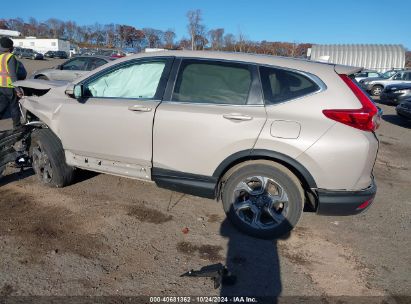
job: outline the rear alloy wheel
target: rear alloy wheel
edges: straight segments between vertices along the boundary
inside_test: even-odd
[[[31,135],[30,154],[32,158],[32,165],[38,179],[43,184],[52,187],[63,187],[70,184],[72,182],[74,174],[74,169],[66,164],[65,156],[63,148],[59,139],[53,132],[48,129],[37,129]]]
[[[371,90],[371,94],[374,96],[380,96],[383,90],[383,87],[379,85],[375,85]]]
[[[36,79],[49,80],[46,76],[42,75],[41,75],[37,77],[36,78]]]
[[[297,178],[286,168],[273,162],[267,161],[260,161],[246,165],[235,171],[227,180],[224,186],[223,193],[223,203],[226,214],[232,223],[240,230],[252,236],[262,238],[277,238],[289,232],[297,223],[301,215],[303,207],[303,198],[301,186]]]

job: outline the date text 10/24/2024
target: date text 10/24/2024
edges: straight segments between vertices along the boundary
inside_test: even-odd
[[[251,297],[243,297],[239,296],[235,297],[229,297],[207,296],[198,296],[192,297],[188,296],[180,297],[174,296],[170,297],[162,296],[160,297],[150,297],[150,303],[258,303],[258,299]]]

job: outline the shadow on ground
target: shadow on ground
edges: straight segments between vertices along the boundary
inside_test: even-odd
[[[228,268],[237,278],[235,285],[222,286],[220,295],[224,297],[237,296],[268,297],[272,300],[277,298],[280,294],[282,290],[279,259],[277,244],[277,240],[263,240],[250,237],[237,231],[227,219],[222,223],[220,231],[221,235],[229,239],[226,263]]]
[[[4,176],[0,174],[0,187],[19,180],[24,179],[33,175],[34,175],[34,171],[30,168],[31,169],[26,169],[22,171],[18,171]]]
[[[382,118],[385,121],[390,123],[404,128],[411,129],[411,121],[397,115],[383,115]]]
[[[91,179],[99,175],[100,173],[95,172],[87,170],[77,169],[76,168],[73,182],[70,184],[73,185]]]

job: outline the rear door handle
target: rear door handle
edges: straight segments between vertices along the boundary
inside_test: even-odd
[[[152,108],[139,105],[133,105],[128,108],[128,110],[132,111],[143,112],[149,112],[153,109]]]
[[[238,121],[248,121],[253,119],[253,117],[246,115],[235,113],[231,113],[233,114],[225,114],[222,116],[226,119]]]

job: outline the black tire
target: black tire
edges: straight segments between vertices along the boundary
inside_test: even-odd
[[[63,187],[72,183],[74,174],[74,168],[67,165],[63,148],[60,140],[50,129],[39,129],[32,132],[31,136],[30,155],[33,161],[33,168],[40,182],[45,185],[51,187]]]
[[[293,229],[301,217],[304,205],[303,192],[300,181],[292,172],[285,167],[277,163],[270,161],[260,160],[262,161],[250,161],[239,165],[229,171],[223,179],[222,199],[224,210],[228,218],[237,229],[251,236],[259,238],[268,239],[278,238],[286,234]],[[274,214],[279,215],[277,219],[272,221],[270,225],[262,228],[254,228],[251,223],[245,220],[247,215],[240,215],[240,212],[248,212],[247,208],[242,211],[236,211],[235,205],[245,203],[234,194],[239,193],[236,189],[239,184],[243,181],[255,176],[264,176],[269,178],[270,188],[274,185],[277,189],[277,193],[280,193],[279,189],[282,188],[281,192],[285,192],[288,201],[283,203],[283,212],[280,207]],[[259,205],[259,209],[262,215],[259,218],[267,217],[270,224],[268,213],[266,208],[271,208],[271,203],[265,201],[267,198],[257,199],[254,205]],[[262,207],[261,204],[268,204]],[[252,201],[247,198],[247,202]],[[264,226],[263,222],[260,226]]]
[[[380,96],[384,88],[382,88],[384,87],[380,85],[376,85],[372,87],[371,91],[371,95],[374,96]]]
[[[36,79],[49,80],[48,77],[47,77],[43,75],[39,75],[41,76],[37,76]]]

